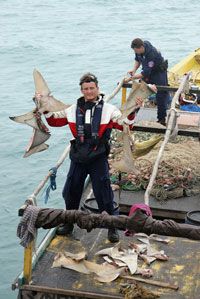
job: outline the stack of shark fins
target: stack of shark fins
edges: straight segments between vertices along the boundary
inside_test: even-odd
[[[27,157],[35,153],[45,150],[49,147],[45,142],[49,139],[51,135],[48,129],[42,120],[41,114],[46,111],[50,112],[54,112],[63,110],[69,107],[69,106],[56,99],[52,96],[50,91],[46,82],[39,71],[33,70],[33,75],[35,86],[35,94],[40,94],[41,96],[40,102],[33,96],[33,100],[36,106],[33,110],[25,114],[18,116],[10,117],[10,119],[14,121],[19,123],[26,124],[33,128],[33,133],[25,152],[24,157]]]

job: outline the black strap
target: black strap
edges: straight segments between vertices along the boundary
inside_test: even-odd
[[[80,99],[77,101],[76,118],[76,125],[77,133],[77,137],[80,142],[84,142],[84,124],[85,112],[84,107],[81,102]]]
[[[99,138],[99,133],[98,135],[100,125],[104,101],[102,99],[96,103],[85,102],[84,98],[82,97],[77,100],[76,119],[77,138],[80,143],[84,143],[85,139],[85,113],[88,108],[91,110],[91,138],[92,143],[97,144],[98,144]]]
[[[99,128],[100,126],[102,113],[104,101],[102,100],[100,100],[97,104],[93,109],[94,109],[94,111],[92,115],[91,133],[92,137],[92,142],[97,145],[99,140]]]

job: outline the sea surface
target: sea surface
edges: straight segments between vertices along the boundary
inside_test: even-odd
[[[33,130],[25,125],[14,123],[8,117],[23,114],[34,108],[32,98],[34,91],[32,72],[35,67],[41,72],[46,80],[53,95],[66,103],[72,103],[80,96],[79,79],[82,74],[89,71],[97,75],[102,93],[109,94],[120,80],[133,65],[134,56],[129,44],[136,36],[151,41],[169,61],[170,67],[200,46],[199,28],[200,10],[200,4],[199,0],[188,1],[184,0],[170,0],[166,1],[154,0],[92,0],[33,0],[0,0],[0,147],[0,259],[0,299],[11,299],[17,297],[17,291],[11,291],[11,284],[22,269],[23,261],[23,250],[16,235],[17,226],[19,222],[18,209],[35,189],[51,167],[53,167],[67,145],[71,136],[67,127],[51,129],[52,136],[48,142],[50,146],[48,150],[23,159],[24,152]],[[52,192],[48,204],[44,204],[44,194],[40,193],[37,199],[39,207],[64,207],[61,192],[69,164],[67,159],[57,173],[57,190]],[[113,102],[115,105],[120,98],[119,94]]]

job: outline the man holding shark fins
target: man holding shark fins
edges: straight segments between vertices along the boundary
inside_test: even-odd
[[[117,229],[126,229],[130,232],[143,232],[147,234],[155,233],[159,234],[184,237],[200,240],[200,231],[199,227],[183,224],[178,224],[171,220],[158,221],[152,218],[148,206],[137,204],[130,210],[134,213],[128,216],[115,216],[119,212],[114,213],[113,200],[113,193],[110,185],[107,156],[109,149],[109,139],[112,128],[122,129],[132,121],[127,118],[132,112],[142,104],[142,99],[146,98],[152,90],[155,92],[155,86],[148,85],[143,82],[133,84],[132,97],[128,97],[125,107],[121,107],[121,110],[110,104],[104,102],[104,96],[99,91],[97,77],[89,73],[81,77],[80,82],[82,95],[74,105],[66,105],[56,99],[51,95],[47,85],[41,74],[34,69],[35,93],[34,101],[37,108],[21,116],[9,117],[14,121],[26,124],[33,127],[33,137],[29,146],[26,151],[25,156],[47,149],[44,142],[50,137],[48,130],[43,123],[41,117],[41,113],[45,113],[46,119],[50,126],[63,126],[68,124],[74,137],[71,143],[71,149],[70,153],[71,165],[63,191],[63,195],[66,205],[66,210],[46,209],[40,209],[29,204],[25,210],[23,218],[18,227],[18,236],[23,239],[27,236],[25,227],[27,228],[26,222],[30,221],[32,213],[36,213],[36,217],[35,228],[43,227],[45,229],[61,225],[58,229],[59,234],[66,235],[72,232],[75,222],[80,227],[89,231],[93,228],[99,227],[108,229],[108,239],[112,242],[117,242],[119,239]],[[91,214],[78,210],[86,176],[90,175],[94,193],[101,215]]]
[[[49,125],[57,127],[68,125],[74,138],[71,142],[70,156],[71,164],[63,190],[63,195],[67,210],[79,209],[80,202],[86,177],[90,175],[94,195],[97,202],[100,213],[105,211],[110,215],[118,214],[118,211],[114,211],[113,200],[113,192],[110,185],[109,168],[107,158],[109,151],[109,141],[112,128],[123,130],[124,126],[128,126],[132,127],[134,115],[134,111],[142,105],[144,99],[155,91],[155,86],[134,82],[132,92],[125,103],[120,110],[116,107],[104,101],[104,95],[99,93],[98,81],[95,75],[88,73],[82,76],[80,80],[80,84],[82,96],[72,105],[67,105],[56,99],[52,96],[47,84],[41,74],[35,69],[33,74],[35,85],[35,95],[33,99],[36,105],[35,109],[23,115],[19,116],[9,117],[16,122],[27,124],[33,128],[33,135],[26,150],[24,157],[27,157],[35,153],[45,150],[49,147],[45,142],[50,137],[50,133],[48,129],[42,121],[41,114],[44,114]],[[73,231],[73,225],[66,224],[58,228],[58,234],[67,235]],[[108,239],[112,242],[117,242],[119,239],[118,231],[114,228],[108,229]],[[133,160],[129,168],[134,167]]]
[[[113,192],[110,185],[109,168],[107,158],[109,151],[109,141],[112,128],[123,130],[123,122],[131,123],[127,118],[118,123],[118,121],[122,115],[119,109],[108,103],[104,102],[104,95],[99,93],[98,81],[96,76],[89,72],[81,77],[80,82],[81,92],[83,96],[78,99],[77,102],[66,109],[58,112],[51,112],[45,111],[45,116],[47,121],[50,126],[60,127],[68,124],[74,138],[71,142],[70,155],[71,163],[66,182],[63,189],[63,197],[65,201],[66,210],[78,210],[86,178],[89,173],[91,179],[94,195],[97,202],[100,213],[105,211],[110,215],[119,214],[114,210],[113,197]],[[68,225],[66,224],[58,228],[57,233],[61,235],[65,235],[70,234],[73,230],[73,224]],[[108,239],[112,242],[119,242],[119,237],[118,232],[114,227],[108,230]],[[35,98],[40,101],[41,95],[36,93]],[[137,101],[138,106],[143,103],[139,98]]]

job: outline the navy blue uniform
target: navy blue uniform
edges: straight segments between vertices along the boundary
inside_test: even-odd
[[[143,54],[136,54],[135,56],[135,60],[141,63],[142,67],[142,70],[143,80],[147,83],[159,85],[166,86],[168,85],[167,74],[167,67],[165,70],[163,66],[164,60],[164,59],[159,51],[154,47],[153,47],[151,43],[147,41],[144,41],[144,45],[145,51]],[[156,98],[158,111],[157,113],[158,121],[162,121],[164,120],[166,116],[166,112],[169,99],[169,95],[167,91],[158,91],[156,95]]]
[[[85,102],[85,99],[82,97],[78,99],[77,104],[74,104],[64,111],[47,114],[46,119],[51,126],[62,126],[68,123],[75,138],[71,141],[70,156],[71,162],[69,172],[63,190],[63,198],[64,198],[67,210],[75,209],[79,209],[80,202],[86,178],[89,174],[91,181],[94,195],[97,202],[99,211],[100,213],[104,211],[111,215],[120,213],[114,207],[114,195],[110,184],[109,167],[107,157],[109,150],[109,141],[112,128],[123,130],[122,126],[118,125],[117,120],[122,115],[118,108],[108,103],[103,103],[103,95],[100,96],[97,102]]]
[[[95,198],[97,202],[99,211],[100,213],[104,211],[111,215],[120,213],[118,211],[114,211],[114,204],[113,199],[114,197],[112,189],[110,185],[109,168],[106,154],[98,159],[88,164],[81,163],[77,163],[73,161],[71,161],[70,169],[67,178],[63,191],[63,197],[65,201],[67,211],[68,210],[75,209],[79,209],[80,202],[83,190],[86,177],[89,175],[92,183],[93,191]]]

